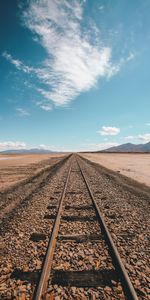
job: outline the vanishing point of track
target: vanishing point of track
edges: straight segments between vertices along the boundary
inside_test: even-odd
[[[109,279],[110,274],[109,273],[110,270],[106,270],[101,272],[97,269],[90,272],[82,270],[75,272],[76,271],[61,272],[59,269],[54,275],[53,268],[53,264],[55,253],[57,250],[56,248],[57,242],[61,240],[65,242],[65,239],[71,241],[76,241],[80,243],[91,240],[92,241],[101,242],[102,238],[106,246],[109,254],[111,258],[113,267],[116,274],[115,276],[116,280],[120,281],[125,295],[125,299],[132,300],[137,300],[138,298],[129,277],[127,272],[123,264],[117,249],[115,245],[109,232],[101,212],[96,202],[96,200],[93,194],[86,175],[84,172],[83,162],[78,155],[72,157],[68,171],[67,177],[62,194],[61,195],[57,213],[54,223],[47,250],[40,277],[34,296],[35,300],[47,299],[47,293],[48,285],[53,284],[53,282],[60,284],[62,283],[65,285],[86,287],[94,285],[95,286],[103,286],[105,281],[107,282]],[[71,172],[78,172],[82,178],[88,193],[91,200],[91,205],[88,204],[77,207],[76,203],[74,202],[69,205],[66,204],[65,199],[67,192],[69,180]],[[61,223],[63,219],[71,221],[76,221],[80,220],[83,223],[87,221],[91,222],[92,227],[92,221],[97,221],[100,228],[101,235],[93,235],[88,236],[84,235],[75,235],[62,236],[60,233],[60,229]],[[70,209],[79,211],[88,210],[92,211],[91,216],[82,216],[82,213],[77,216],[65,216],[64,212]]]

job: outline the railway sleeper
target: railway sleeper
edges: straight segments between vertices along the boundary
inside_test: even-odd
[[[11,279],[20,280],[26,282],[28,282],[32,284],[36,284],[40,277],[40,271],[24,271],[19,268],[15,268],[10,277]]]
[[[58,207],[58,205],[49,205],[48,204],[47,209],[57,209]]]
[[[58,190],[53,192],[55,193],[53,194],[57,194],[55,195],[60,194],[61,194],[61,189],[60,191]]]
[[[56,214],[45,214],[44,219],[55,219],[56,218]]]
[[[71,209],[78,210],[93,210],[93,206],[91,205],[77,206],[72,206],[66,205],[65,208],[67,210]]]
[[[57,270],[53,270],[52,273],[51,285],[55,284],[63,286],[67,286],[84,287],[98,287],[113,286],[113,282],[119,282],[118,278],[114,269],[103,269],[99,270],[93,270],[75,271]]]
[[[68,221],[73,221],[71,222],[78,221],[90,221],[97,220],[97,217],[95,216],[62,216],[62,219]]]
[[[42,233],[35,232],[31,234],[30,239],[32,241],[37,242],[42,240],[46,240],[46,236],[47,238],[46,234]]]
[[[93,241],[95,242],[100,240],[101,239],[101,235],[95,235],[97,234],[93,235],[95,234],[91,235],[62,235],[58,236],[58,240],[63,240],[65,242],[72,241],[76,241],[74,242],[80,243],[89,241]]]
[[[80,191],[67,191],[67,194],[76,195],[81,195],[83,193]]]

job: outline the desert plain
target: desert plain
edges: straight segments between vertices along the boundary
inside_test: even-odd
[[[62,157],[66,154],[55,153],[51,153],[53,154],[0,154],[0,191],[4,190],[24,179],[35,174],[43,169],[43,168],[48,167],[51,162],[52,159]]]
[[[10,154],[5,155],[0,153],[0,191],[4,190],[24,179],[35,174],[44,168],[49,166],[52,159],[57,158],[63,157],[66,153],[54,153],[50,154]],[[84,157],[107,168],[117,172],[135,180],[148,186],[150,186],[150,154],[136,153],[86,153],[80,154]]]
[[[86,154],[82,154],[82,156],[109,169],[120,173],[126,176],[146,185],[146,186],[150,186],[150,153],[84,153]]]

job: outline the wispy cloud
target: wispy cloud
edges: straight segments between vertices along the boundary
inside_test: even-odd
[[[134,140],[139,141],[145,143],[149,142],[150,140],[150,133],[145,133],[147,134],[141,134],[133,136],[128,136],[124,137],[125,140],[129,140],[134,141]]]
[[[39,107],[45,111],[51,111],[52,110],[52,106],[48,104],[45,104],[45,105],[41,103],[40,105],[39,103]]]
[[[75,145],[72,147],[66,145],[64,148],[64,146],[48,145],[43,144],[37,145],[27,145],[26,143],[17,141],[2,141],[4,142],[0,142],[0,151],[9,150],[33,149],[37,148],[38,149],[45,150],[49,150],[55,152],[69,152],[88,151],[94,151],[103,150],[114,146],[118,146],[119,144],[114,142],[96,143],[91,143],[79,144]]]
[[[42,101],[37,101],[35,102],[37,106],[41,108],[42,110],[47,111],[47,112],[52,110],[53,109],[52,104],[44,100],[40,100]]]
[[[84,7],[85,1],[74,0],[70,1],[46,0],[31,0],[28,7],[24,12],[22,16],[24,24],[33,34],[33,40],[39,43],[45,50],[46,55],[45,60],[41,64],[40,68],[31,67],[26,65],[18,59],[14,59],[11,55],[6,52],[3,53],[3,56],[18,69],[26,73],[31,73],[38,78],[41,87],[36,89],[39,94],[45,99],[41,108],[45,107],[45,100],[47,101],[46,105],[53,102],[57,106],[66,105],[81,93],[87,91],[95,86],[101,78],[109,79],[120,71],[122,65],[134,58],[134,54],[130,52],[128,58],[120,60],[117,64],[112,62],[112,48],[101,39],[101,30],[96,25],[92,19],[87,26],[83,25]]]
[[[56,151],[71,152],[88,151],[94,151],[103,150],[114,146],[118,146],[119,144],[115,142],[107,142],[103,143],[87,143],[79,144],[75,145],[72,147],[66,145],[64,148],[63,146],[47,145],[43,144],[38,146],[39,149],[42,149]]]
[[[11,54],[10,54],[5,51],[5,52],[2,53],[2,56],[5,58],[19,70],[20,70],[26,73],[30,73],[34,71],[34,68],[27,66],[20,61],[21,60],[15,59],[13,58]]]
[[[138,135],[138,139],[142,141],[143,142],[149,142],[150,140],[150,133],[146,133],[148,134]]]
[[[16,111],[18,112],[19,116],[23,117],[26,116],[30,116],[30,113],[26,110],[22,108],[17,108]]]
[[[126,140],[132,140],[136,137],[132,136],[127,136],[123,138]]]
[[[36,147],[39,149],[44,150],[57,151],[55,152],[67,151],[64,146],[59,146],[51,145],[40,144],[40,145]]]
[[[80,146],[79,144],[79,148],[78,151],[94,151],[103,150],[107,149],[111,147],[118,146],[119,144],[115,142],[107,142],[103,143],[94,143],[84,144]]]
[[[51,111],[52,109],[52,107],[48,105],[42,105],[40,106],[43,110],[47,111]]]
[[[74,1],[42,0],[37,1],[31,1],[28,9],[24,14],[24,20],[25,24],[35,35],[39,42],[47,52],[47,58],[43,64],[43,68],[37,71],[37,75],[47,87],[38,91],[47,99],[54,102],[57,105],[62,105],[67,104],[78,95],[82,92],[87,91],[92,87],[95,86],[99,78],[105,78],[110,77],[117,73],[119,70],[118,66],[112,64],[111,59],[111,53],[112,49],[109,47],[105,47],[102,41],[92,41],[94,33],[87,28],[84,31],[80,23],[82,19],[84,2],[78,1]],[[95,30],[101,33],[95,25]]]
[[[102,126],[101,130],[97,132],[101,135],[104,136],[114,136],[119,134],[120,132],[120,128],[107,126]]]
[[[126,60],[126,62],[133,60],[135,57],[136,56],[135,53],[131,52],[130,52],[128,56],[125,60]]]
[[[0,142],[0,151],[11,149],[23,149],[27,146],[26,145],[24,142],[16,141],[3,141],[5,142]]]

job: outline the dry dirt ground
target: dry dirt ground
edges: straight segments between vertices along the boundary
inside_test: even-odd
[[[120,173],[137,181],[143,183],[148,186],[150,186],[150,154],[139,154],[133,153],[135,154],[110,153],[84,153],[86,154],[82,154],[82,156],[109,169],[111,169],[114,171],[120,172]]]
[[[0,154],[0,191],[2,191],[9,187],[26,178],[29,176],[33,175],[37,172],[38,172],[47,166],[48,166],[49,160],[53,159],[52,158],[62,157],[66,154],[62,154],[58,153],[60,154],[26,154],[8,155]]]

